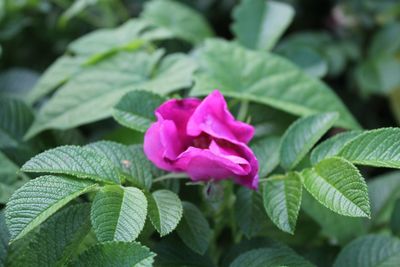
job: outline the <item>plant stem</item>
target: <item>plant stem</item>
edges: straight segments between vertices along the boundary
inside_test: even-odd
[[[247,100],[241,100],[239,109],[237,117],[237,119],[241,121],[245,121],[247,116],[249,104],[249,101]]]
[[[189,178],[186,174],[182,173],[168,173],[168,174],[161,176],[158,177],[153,180],[153,184],[154,183],[166,180],[173,179],[184,179]]]

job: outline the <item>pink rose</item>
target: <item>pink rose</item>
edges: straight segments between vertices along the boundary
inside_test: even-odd
[[[223,95],[217,89],[202,101],[196,98],[189,98],[181,100],[171,99],[162,104],[155,112],[157,119],[146,132],[144,140],[144,151],[148,158],[158,167],[165,170],[175,172],[186,172],[193,181],[201,181],[218,180],[232,178],[238,183],[255,190],[258,185],[258,162],[252,151],[247,145],[254,133],[254,129],[251,125],[235,120],[229,111]]]

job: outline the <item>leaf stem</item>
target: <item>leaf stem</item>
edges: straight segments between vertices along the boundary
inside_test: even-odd
[[[168,173],[168,174],[160,176],[154,179],[153,182],[154,183],[166,180],[173,179],[183,179],[190,178],[184,173]]]
[[[241,121],[245,121],[247,116],[249,104],[249,101],[247,100],[241,100],[239,109],[237,117],[237,119]]]

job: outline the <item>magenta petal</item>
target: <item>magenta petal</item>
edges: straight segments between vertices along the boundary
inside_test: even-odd
[[[218,91],[216,90],[206,97],[196,109],[190,118],[187,124],[187,134],[193,136],[198,136],[202,131],[214,137],[231,141],[236,141],[248,143],[254,134],[254,129],[251,125],[235,120],[231,113],[229,111],[223,95]]]

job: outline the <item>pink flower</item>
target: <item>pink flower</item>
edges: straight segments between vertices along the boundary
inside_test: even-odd
[[[189,98],[181,100],[174,99],[166,101],[155,112],[157,119],[146,132],[144,140],[144,150],[147,157],[158,167],[167,171],[187,173],[193,181],[203,181],[227,179],[232,178],[238,183],[255,190],[258,185],[258,162],[252,151],[247,145],[254,133],[254,129],[251,125],[235,120],[229,111],[223,95],[217,89],[202,101],[196,98]]]

